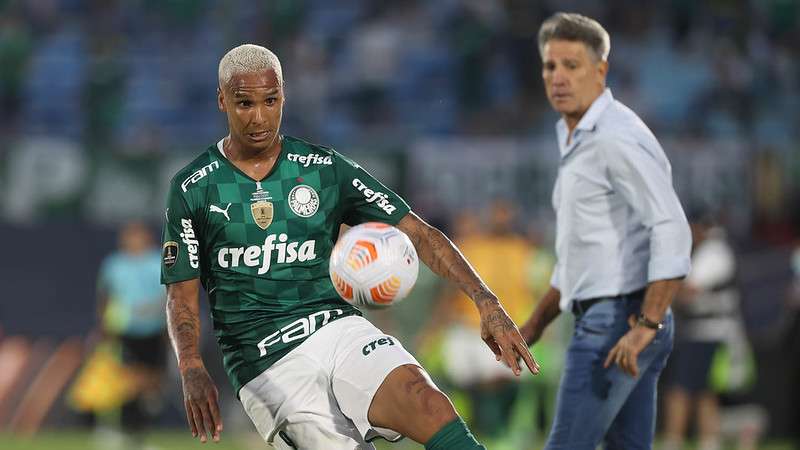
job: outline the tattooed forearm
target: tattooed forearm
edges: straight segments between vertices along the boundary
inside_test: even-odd
[[[200,329],[199,324],[199,318],[195,312],[185,305],[171,299],[167,304],[168,329],[172,344],[179,361],[189,358],[199,356],[198,346]]]
[[[414,215],[411,219],[405,217],[399,224],[400,228],[408,234],[414,244],[420,258],[434,273],[457,284],[461,290],[469,296],[479,305],[486,302],[496,302],[497,298],[483,282],[474,269],[453,243],[439,230],[427,224]]]
[[[180,366],[200,358],[199,345],[200,327],[199,310],[197,302],[196,293],[189,289],[174,288],[170,286],[166,308],[167,316],[167,326],[171,342]]]

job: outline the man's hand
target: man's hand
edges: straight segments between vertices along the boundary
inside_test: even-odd
[[[637,320],[635,315],[631,315],[628,322],[631,328],[626,334],[622,336],[615,346],[611,349],[604,363],[604,368],[608,368],[612,364],[617,364],[620,369],[634,377],[638,376],[638,368],[637,361],[638,355],[645,347],[651,343],[656,334],[656,330],[641,326],[636,325]]]
[[[485,297],[476,300],[481,320],[481,336],[484,341],[495,354],[498,361],[503,360],[511,369],[518,377],[521,371],[518,360],[522,357],[531,373],[538,374],[540,367],[531,354],[517,327],[496,298]]]
[[[521,335],[526,343],[528,347],[530,347],[537,343],[541,337],[544,331],[544,328],[536,325],[531,321],[529,320],[519,329]]]
[[[194,363],[189,366],[180,370],[183,388],[184,399],[188,423],[194,437],[199,437],[202,443],[207,442],[207,432],[215,442],[219,442],[223,426],[218,405],[218,391],[202,363]]]
[[[529,347],[534,345],[541,337],[546,328],[560,313],[559,305],[560,299],[560,291],[554,287],[550,287],[546,293],[544,294],[533,312],[520,329],[520,333]]]

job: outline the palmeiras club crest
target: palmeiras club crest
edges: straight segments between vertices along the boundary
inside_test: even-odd
[[[291,190],[288,196],[288,202],[291,210],[296,214],[301,217],[307,218],[313,216],[317,211],[320,203],[318,194],[316,192],[313,188],[307,185],[298,185]]]
[[[256,182],[256,190],[251,197],[251,212],[256,225],[260,227],[262,230],[266,230],[273,221],[274,212],[273,203],[267,200],[272,200],[272,198],[268,192],[263,190],[260,182]]]

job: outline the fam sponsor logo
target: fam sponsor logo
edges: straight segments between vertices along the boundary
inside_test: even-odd
[[[264,338],[257,345],[260,351],[260,357],[267,356],[267,348],[280,342],[287,344],[297,340],[302,339],[310,335],[320,328],[339,316],[343,315],[343,310],[339,309],[334,309],[315,312],[306,317],[302,317],[288,324]]]
[[[387,336],[387,337],[380,338],[369,343],[362,348],[362,355],[367,356],[377,349],[378,347],[387,346],[394,346],[395,344],[392,338]]]
[[[328,155],[323,155],[312,153],[313,154],[304,155],[289,153],[286,158],[290,161],[299,163],[304,167],[308,167],[313,164],[316,165],[333,165],[332,156]]]
[[[286,264],[298,261],[303,262],[312,260],[316,258],[314,240],[308,240],[304,242],[288,242],[288,237],[284,232],[278,235],[271,234],[266,237],[263,245],[257,246],[221,248],[218,252],[217,261],[221,268],[233,268],[242,265],[249,267],[259,267],[258,274],[263,275],[269,271],[273,260],[273,254],[276,250],[275,264]]]
[[[194,231],[191,219],[182,218],[181,223],[183,230],[180,234],[183,243],[187,245],[190,267],[197,269],[199,266],[199,258],[198,253],[199,243],[196,237],[195,231]]]
[[[187,192],[188,186],[196,183],[203,178],[216,169],[219,169],[219,161],[214,161],[209,164],[201,168],[188,177],[181,183],[181,187],[183,192]]]
[[[382,192],[376,192],[366,186],[361,180],[356,178],[352,182],[353,187],[354,187],[365,196],[368,203],[373,203],[387,214],[391,215],[397,208],[388,201],[388,195]]]

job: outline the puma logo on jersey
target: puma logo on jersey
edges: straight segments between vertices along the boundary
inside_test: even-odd
[[[228,203],[226,208],[224,210],[219,207],[215,205],[210,205],[209,207],[209,211],[223,214],[228,221],[230,221],[230,218],[228,214],[228,209],[230,208],[231,204],[232,203]]]
[[[209,164],[201,168],[188,177],[181,183],[181,187],[183,192],[187,192],[188,186],[197,183],[201,179],[206,176],[210,173],[214,171],[214,169],[219,169],[219,161],[214,161]]]
[[[274,263],[283,264],[308,261],[316,258],[314,240],[308,240],[304,242],[287,242],[288,237],[284,232],[278,235],[272,234],[266,237],[263,245],[259,246],[225,248],[219,249],[217,260],[220,267],[225,268],[233,268],[242,265],[249,267],[259,267],[258,274],[263,275],[269,271],[272,263],[273,252],[278,251]]]
[[[352,185],[365,196],[368,203],[373,203],[387,214],[390,215],[396,210],[395,206],[389,203],[388,199],[388,195],[382,192],[376,192],[369,188],[360,180],[356,178],[352,180]]]
[[[325,156],[313,153],[306,155],[301,155],[291,153],[287,155],[287,160],[300,163],[304,167],[308,167],[312,164],[319,165],[332,165],[333,163],[332,158],[329,154]]]
[[[191,267],[197,269],[199,266],[199,258],[198,253],[199,243],[196,237],[195,231],[194,231],[191,219],[181,219],[181,223],[183,230],[180,234],[182,242],[186,244],[189,255],[189,262]]]

